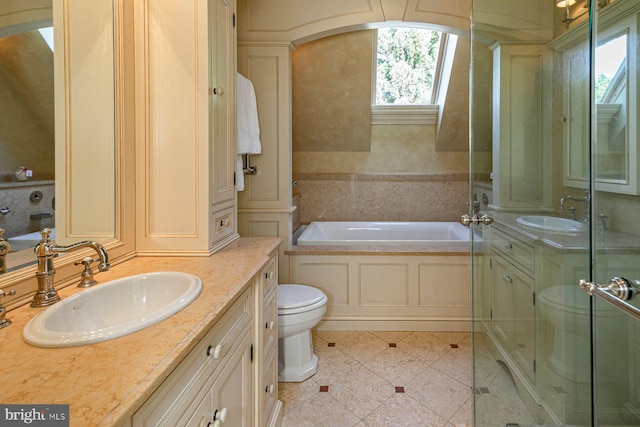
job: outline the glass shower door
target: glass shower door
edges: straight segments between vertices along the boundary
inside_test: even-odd
[[[640,2],[629,0],[618,0],[594,11],[593,82],[594,87],[592,108],[593,122],[592,167],[594,171],[592,182],[593,192],[592,215],[594,225],[591,238],[593,253],[592,283],[583,285],[592,293],[593,363],[594,424],[599,425],[640,425],[640,298],[633,296],[637,292],[640,275],[640,227],[636,224],[640,207],[640,198],[638,188],[638,135],[637,131],[638,111],[638,56],[639,50],[638,27]]]
[[[640,297],[633,298],[640,290],[640,150],[638,143],[640,35],[640,1],[632,0],[496,2],[492,0],[473,0],[472,9],[470,204],[469,217],[472,229],[474,426],[543,425],[640,425]],[[563,26],[553,25],[553,36],[538,32],[535,22],[544,23],[543,17],[562,20]],[[481,220],[484,214],[494,221]]]

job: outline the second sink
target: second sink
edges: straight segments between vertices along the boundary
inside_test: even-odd
[[[538,215],[529,215],[518,217],[516,221],[520,224],[530,227],[547,231],[571,233],[575,233],[585,231],[588,229],[588,224],[586,223],[570,219],[557,217]]]

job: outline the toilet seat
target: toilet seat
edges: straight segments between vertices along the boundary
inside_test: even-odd
[[[292,284],[283,284],[278,286],[277,300],[278,308],[278,315],[294,314],[312,310],[327,303],[327,297],[323,292],[311,286]]]

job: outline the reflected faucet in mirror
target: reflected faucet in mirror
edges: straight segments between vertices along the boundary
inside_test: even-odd
[[[98,271],[108,271],[110,266],[106,249],[99,243],[92,241],[85,241],[65,246],[58,246],[55,242],[50,239],[51,235],[51,230],[46,228],[41,231],[42,239],[36,246],[34,250],[37,258],[37,267],[36,276],[38,288],[31,303],[31,307],[44,307],[58,302],[60,298],[53,285],[54,276],[55,272],[53,264],[53,259],[55,254],[69,252],[84,248],[89,248],[94,249],[97,253],[99,258]]]
[[[570,195],[565,196],[560,199],[560,203],[559,210],[564,212],[564,205],[567,200],[582,202],[585,204],[584,215],[583,221],[589,221],[590,203],[590,197],[589,190],[585,190],[584,197],[581,198]]]
[[[0,274],[6,272],[7,270],[6,259],[6,255],[9,253],[10,249],[10,245],[7,241],[3,239],[3,235],[5,231],[4,229],[0,228]]]

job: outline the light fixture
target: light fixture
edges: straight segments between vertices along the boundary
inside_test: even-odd
[[[571,23],[584,15],[588,13],[588,9],[589,1],[586,2],[585,7],[587,10],[579,15],[572,18],[570,16],[570,7],[576,4],[576,0],[556,0],[556,6],[560,8],[565,8],[565,18],[563,21],[565,24],[565,28],[568,30]]]
[[[574,5],[576,2],[576,0],[556,0],[556,6],[560,8],[566,8],[566,7]]]

